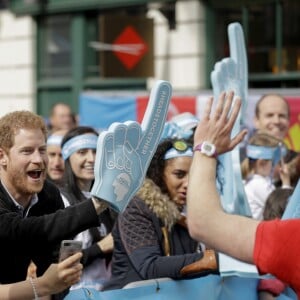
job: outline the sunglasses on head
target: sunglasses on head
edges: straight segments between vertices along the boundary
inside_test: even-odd
[[[180,152],[184,152],[190,147],[192,146],[186,143],[186,142],[182,140],[179,140],[174,142],[173,143],[172,147],[178,151]]]
[[[187,156],[192,157],[193,153],[192,148],[192,146],[182,140],[178,140],[174,142],[173,141],[172,147],[165,153],[164,158],[166,160],[173,158],[184,156]]]

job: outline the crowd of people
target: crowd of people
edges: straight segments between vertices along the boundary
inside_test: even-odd
[[[123,212],[117,212],[105,202],[90,193],[95,177],[95,166],[98,132],[90,127],[77,125],[70,108],[62,102],[54,106],[49,117],[50,127],[39,115],[26,111],[12,112],[0,118],[0,231],[1,248],[0,289],[1,299],[30,299],[52,295],[52,299],[63,299],[70,289],[91,287],[99,291],[119,289],[131,282],[163,277],[176,279],[191,278],[219,273],[218,264],[218,250],[256,265],[261,273],[271,273],[279,278],[271,280],[259,280],[257,291],[261,298],[279,295],[288,285],[300,295],[299,275],[293,266],[297,266],[297,236],[287,242],[281,242],[289,230],[297,230],[298,221],[279,221],[300,175],[300,155],[286,148],[283,141],[288,130],[290,113],[288,103],[281,95],[265,95],[257,102],[253,124],[257,130],[246,143],[245,158],[241,165],[247,199],[253,218],[225,214],[222,208],[216,184],[218,156],[239,146],[246,136],[246,130],[242,130],[236,137],[231,138],[230,133],[239,112],[240,102],[236,101],[231,112],[233,93],[221,94],[215,112],[211,112],[212,101],[208,101],[202,120],[187,112],[166,123],[162,137],[148,168],[143,184]],[[58,256],[61,240],[74,239],[82,242],[82,253],[76,253],[58,264]],[[286,255],[286,247],[288,242],[289,259]],[[274,252],[279,258],[274,262]]]

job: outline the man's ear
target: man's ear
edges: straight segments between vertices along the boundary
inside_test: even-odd
[[[7,155],[4,149],[2,148],[0,148],[0,165],[2,166],[6,166],[7,164]]]
[[[254,116],[253,121],[253,122],[255,129],[258,129],[260,125],[260,123],[256,116]]]

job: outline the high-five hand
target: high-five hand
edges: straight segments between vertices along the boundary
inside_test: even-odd
[[[138,122],[130,121],[123,123],[115,123],[110,126],[108,130],[100,134],[97,144],[97,150],[95,166],[95,180],[91,192],[92,196],[104,200],[114,209],[118,211],[122,211],[139,188],[142,183],[149,164],[156,150],[165,122],[172,91],[170,83],[165,81],[157,81],[151,92],[149,102],[141,126]]]
[[[246,130],[240,131],[236,136],[232,137],[231,132],[240,110],[241,104],[241,99],[238,97],[233,105],[234,92],[230,91],[232,92],[224,93],[224,92],[220,94],[216,103],[217,105],[214,111],[212,111],[212,98],[207,103],[203,115],[196,129],[194,136],[194,144],[199,144],[203,142],[203,141],[207,141],[215,145],[216,151],[219,155],[233,150],[242,140],[247,132]]]

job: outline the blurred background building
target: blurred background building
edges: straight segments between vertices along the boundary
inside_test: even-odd
[[[248,48],[249,78],[250,89],[269,88],[284,88],[287,94],[297,94],[300,81],[300,0],[294,0],[168,0],[6,0],[2,0],[0,6],[0,95],[1,115],[13,109],[30,109],[46,117],[51,106],[57,102],[66,102],[78,113],[79,95],[84,91],[90,90],[105,91],[109,90],[122,91],[133,91],[148,90],[154,79],[168,80],[172,83],[175,93],[188,94],[206,93],[211,89],[210,74],[216,61],[229,55],[227,32],[227,25],[232,22],[240,22],[243,27]]]

